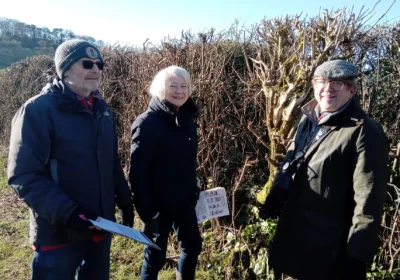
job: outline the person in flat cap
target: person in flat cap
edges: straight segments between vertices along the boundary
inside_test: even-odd
[[[13,117],[8,162],[8,182],[18,196],[30,207],[30,234],[34,255],[31,265],[33,280],[51,279],[64,280],[83,279],[109,279],[111,234],[93,228],[89,220],[101,217],[115,221],[115,204],[120,208],[121,223],[127,226],[133,226],[134,211],[131,193],[120,163],[114,117],[112,112],[102,97],[98,89],[104,66],[104,62],[98,47],[84,40],[74,39],[62,43],[57,49],[55,55],[55,65],[57,76],[52,83],[47,84],[39,94],[26,101]]]
[[[303,116],[287,154],[271,188],[265,204],[261,211],[266,218],[279,218],[277,229],[270,248],[269,262],[278,280],[282,273],[300,280],[357,280],[366,279],[366,265],[372,262],[376,252],[382,212],[385,198],[388,172],[388,146],[386,137],[381,127],[368,117],[354,98],[357,88],[358,67],[350,62],[339,60],[332,60],[322,64],[314,71],[313,84],[315,98],[302,107]]]

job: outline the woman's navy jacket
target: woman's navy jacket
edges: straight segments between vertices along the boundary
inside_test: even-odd
[[[156,97],[152,97],[148,109],[133,122],[131,133],[132,138],[129,177],[134,198],[135,206],[139,215],[144,222],[148,221],[160,211],[172,213],[195,207],[197,199],[195,193],[197,191],[196,178],[197,134],[193,118],[197,115],[197,108],[191,98],[177,111],[165,100],[161,101]]]

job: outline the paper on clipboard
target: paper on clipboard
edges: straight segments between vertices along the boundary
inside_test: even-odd
[[[130,227],[119,224],[103,218],[99,217],[95,220],[88,219],[94,226],[98,228],[112,233],[121,235],[139,242],[159,250],[161,250],[161,248],[155,244],[144,234],[140,231]]]

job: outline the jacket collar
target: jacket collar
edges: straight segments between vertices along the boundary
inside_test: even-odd
[[[55,78],[52,83],[47,85],[45,89],[48,89],[51,95],[58,97],[58,105],[61,110],[71,112],[91,112],[85,108],[81,101],[77,98],[77,94],[75,93],[62,83],[62,82],[59,78]],[[104,101],[98,89],[94,94],[97,100],[94,104],[94,111],[98,111],[103,112],[105,108],[108,108],[107,104]]]
[[[346,121],[354,121],[356,122],[363,121],[367,116],[353,96],[350,101],[337,111],[331,114],[323,120],[318,121],[318,117],[320,112],[320,108],[316,99],[314,99],[305,104],[301,109],[302,111],[307,117],[309,119],[315,123],[321,124],[329,126],[336,126]]]
[[[178,111],[169,103],[165,100],[160,100],[160,99],[156,97],[152,97],[150,101],[149,108],[149,110],[157,113],[158,114],[166,116],[170,116],[173,117],[177,115]]]
[[[188,120],[188,119],[196,117],[198,112],[197,106],[190,97],[185,104],[179,108],[179,111],[174,108],[174,106],[165,100],[161,100],[157,97],[152,97],[149,106],[149,110],[169,118],[174,119],[177,126],[180,126]]]

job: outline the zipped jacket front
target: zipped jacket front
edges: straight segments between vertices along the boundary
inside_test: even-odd
[[[115,220],[114,212],[116,202],[120,206],[132,203],[130,191],[121,168],[118,152],[116,133],[113,113],[103,99],[94,102],[93,111],[87,110],[72,91],[62,85],[62,81],[56,80],[52,84],[48,84],[40,94],[28,100],[18,111],[13,118],[9,152],[8,171],[9,184],[29,207],[31,211],[30,235],[32,243],[36,245],[54,245],[66,242],[57,234],[66,231],[65,225],[72,211],[78,206],[85,208],[106,219]]]

